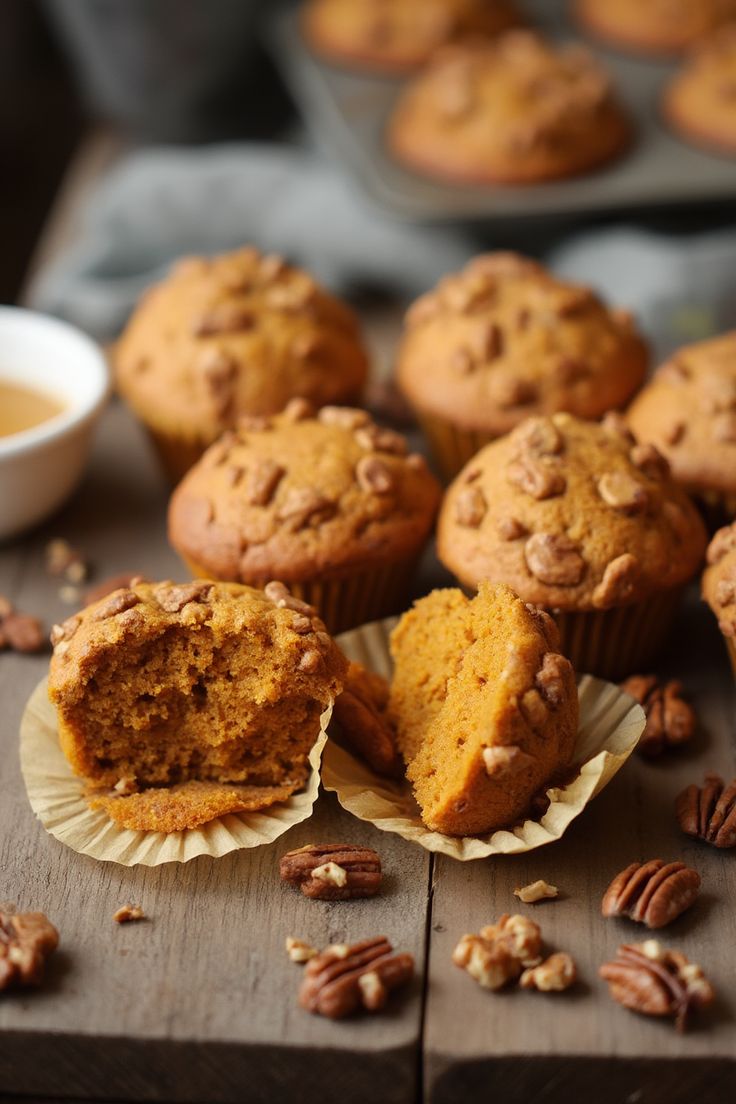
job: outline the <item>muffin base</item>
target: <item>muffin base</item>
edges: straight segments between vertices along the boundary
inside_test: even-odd
[[[628,676],[646,670],[656,658],[667,637],[684,589],[680,586],[656,593],[644,601],[602,611],[569,611],[549,610],[559,628],[561,640],[560,651],[570,659],[576,671],[589,673],[614,681],[619,681]]]
[[[410,557],[387,564],[348,571],[335,575],[312,580],[283,580],[293,596],[315,607],[330,633],[337,634],[371,621],[378,620],[402,611],[406,606],[419,558],[415,553]],[[183,556],[185,563],[195,577],[212,579],[212,573],[205,567]],[[261,589],[278,574],[273,573],[267,576],[236,580]]]

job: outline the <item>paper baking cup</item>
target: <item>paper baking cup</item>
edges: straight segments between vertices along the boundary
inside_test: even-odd
[[[169,833],[122,829],[102,810],[91,810],[85,796],[85,782],[73,773],[60,747],[55,709],[48,700],[47,679],[36,687],[28,702],[21,721],[20,748],[21,767],[31,807],[49,833],[74,850],[96,859],[131,866],[135,865],[154,866],[169,862],[186,862],[200,855],[221,857],[235,850],[251,848],[271,843],[291,828],[309,817],[318,794],[320,762],[332,707],[325,710],[320,719],[320,735],[309,756],[311,771],[304,790],[259,812],[228,814],[193,829]]]
[[[464,429],[438,417],[414,410],[421,428],[428,440],[432,454],[446,479],[451,481],[472,457],[483,447],[496,439],[498,435],[487,431]]]
[[[565,786],[548,788],[549,808],[539,820],[529,819],[519,826],[475,837],[455,837],[431,831],[423,824],[409,784],[383,778],[332,740],[328,741],[322,764],[322,779],[325,789],[335,793],[341,805],[359,819],[368,821],[381,830],[392,832],[425,848],[464,861],[500,854],[516,854],[529,851],[561,838],[568,826],[610,781],[634,750],[645,727],[646,719],[643,709],[618,687],[585,674],[579,680],[580,721],[572,762],[577,774]],[[390,678],[392,666],[387,639],[397,619],[391,619],[341,635],[338,642],[349,659],[360,662],[382,676]]]
[[[709,532],[713,534],[720,528],[731,523],[736,517],[736,495],[696,486],[686,486],[686,490],[695,500],[702,514]]]
[[[211,442],[200,440],[191,440],[169,436],[148,427],[148,436],[152,443],[165,475],[172,484],[177,484],[192,466],[197,462]]]

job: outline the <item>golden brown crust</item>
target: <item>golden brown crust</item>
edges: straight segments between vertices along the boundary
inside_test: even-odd
[[[199,573],[212,577],[256,583],[273,577],[289,582],[330,579],[364,566],[388,564],[418,554],[430,534],[440,495],[440,488],[419,455],[409,456],[404,437],[376,426],[364,410],[326,407],[314,418],[302,408],[257,423],[247,422],[214,445],[176,488],[169,507],[170,542]]]
[[[499,252],[477,256],[461,272],[444,277],[437,287],[417,300],[407,314],[405,332],[397,355],[397,380],[405,396],[421,414],[443,418],[462,429],[504,434],[530,414],[551,414],[563,409],[584,417],[597,417],[608,410],[625,405],[643,381],[648,359],[646,346],[627,312],[607,308],[591,290],[558,279],[536,262],[516,254]]]
[[[356,67],[387,73],[406,72],[423,63],[440,45],[468,36],[493,36],[520,22],[520,16],[514,4],[507,0],[377,0],[310,0],[302,7],[301,20],[303,32],[312,49],[330,60]]]
[[[526,606],[508,587],[483,584],[472,601],[456,589],[436,591],[418,601],[402,618],[390,640],[395,666],[389,710],[396,722],[399,743],[425,824],[431,829],[457,835],[482,833],[509,826],[526,812],[535,794],[570,762],[577,729],[578,701],[574,674],[570,662],[558,653],[559,637],[551,618]]]
[[[695,492],[717,491],[727,495],[736,492],[736,330],[714,338],[682,347],[655,374],[652,380],[635,399],[627,415],[629,423],[640,440],[652,442],[667,459],[677,482]]]
[[[588,31],[622,49],[655,54],[673,54],[685,50],[706,34],[736,16],[736,2],[732,0],[614,0],[575,0],[574,9],[576,17]]]
[[[530,418],[507,436],[487,446],[470,461],[447,491],[438,522],[438,556],[466,586],[475,586],[482,579],[508,583],[526,600],[549,609],[572,610],[605,609],[627,605],[685,583],[698,570],[707,537],[700,515],[686,494],[668,476],[666,463],[653,446],[638,445],[619,417],[608,417],[603,424],[582,421],[564,413],[547,418]]]
[[[680,134],[692,142],[731,155],[736,154],[736,23],[718,31],[695,50],[666,88],[662,102],[665,117]]]
[[[308,273],[288,265],[280,257],[266,256],[249,247],[211,258],[188,258],[179,262],[164,281],[145,293],[116,347],[115,364],[118,389],[140,419],[155,433],[187,450],[202,451],[242,414],[269,414],[279,410],[294,396],[304,396],[317,405],[354,400],[360,394],[367,375],[367,360],[355,317],[347,306],[317,285]]]
[[[620,154],[631,139],[631,125],[614,97],[607,74],[580,46],[553,47],[529,32],[511,31],[491,42],[459,45],[443,49],[400,95],[388,125],[387,140],[393,155],[419,172],[447,180],[470,183],[531,183],[585,173]]]
[[[196,828],[217,818],[231,814],[260,811],[278,802],[285,801],[303,783],[303,779],[279,786],[251,786],[192,781],[168,787],[148,789],[128,796],[94,793],[88,798],[91,809],[101,809],[122,828],[138,831],[156,831],[168,833]]]

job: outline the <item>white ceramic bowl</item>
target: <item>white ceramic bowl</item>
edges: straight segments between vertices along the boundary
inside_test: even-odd
[[[76,486],[85,466],[94,425],[106,401],[109,390],[109,371],[102,351],[91,339],[69,324],[32,311],[13,307],[0,307],[0,381],[37,389],[59,399],[63,406],[61,413],[33,428],[0,438],[0,540],[13,536],[37,523],[60,506]]]

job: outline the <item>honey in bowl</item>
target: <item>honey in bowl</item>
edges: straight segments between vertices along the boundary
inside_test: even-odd
[[[64,404],[55,397],[44,392],[8,381],[0,379],[0,438],[12,435],[35,427],[60,414],[64,408]]]

